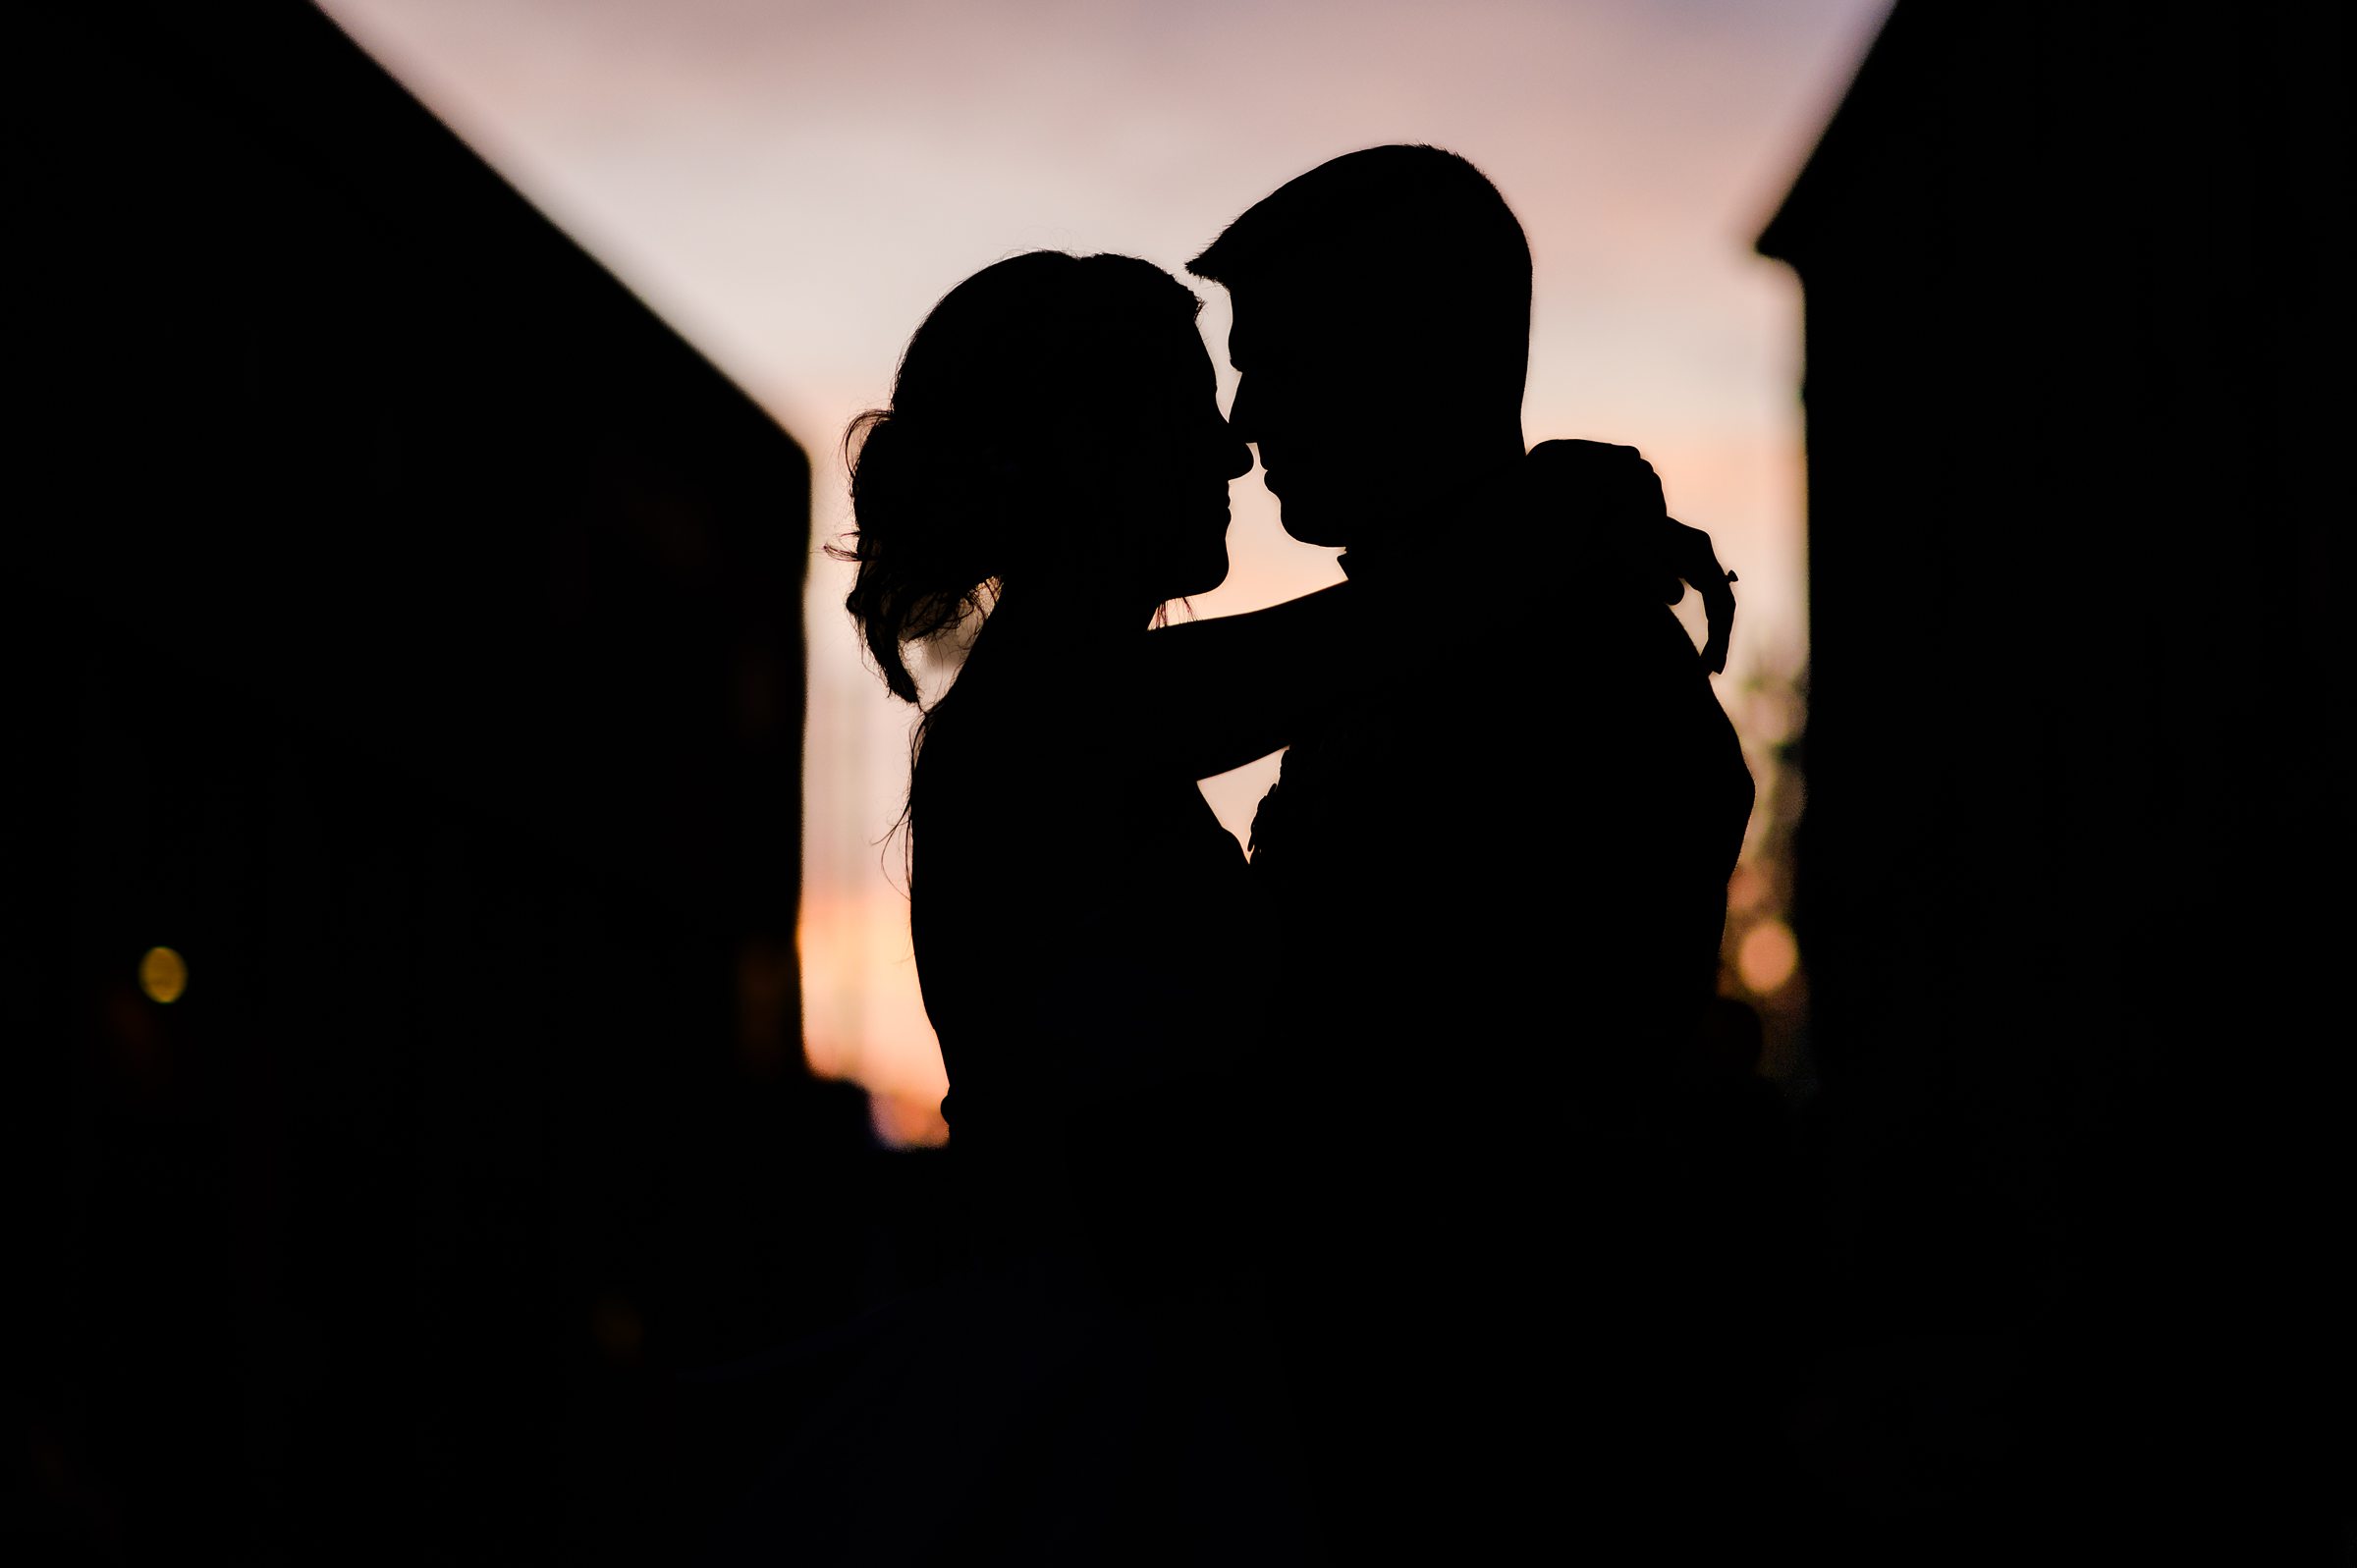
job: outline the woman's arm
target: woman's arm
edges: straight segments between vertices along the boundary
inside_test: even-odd
[[[1146,634],[1139,666],[1141,710],[1156,743],[1167,747],[1173,764],[1194,779],[1214,777],[1289,745],[1336,690],[1335,670],[1359,632],[1352,589],[1344,582],[1260,611],[1169,626]]]
[[[1355,661],[1364,631],[1351,586],[1344,582],[1264,610],[1168,627],[1146,634],[1138,669],[1149,736],[1173,768],[1198,780],[1229,771],[1290,744],[1340,691],[1337,671]],[[1734,608],[1730,573],[1717,562],[1709,535],[1667,516],[1659,480],[1635,449],[1583,441],[1547,441],[1530,451],[1522,477],[1536,510],[1568,525],[1552,546],[1627,575],[1672,605],[1690,584],[1703,598],[1709,632],[1700,660],[1712,672],[1724,670]],[[1543,591],[1562,563],[1549,563],[1544,547],[1531,564],[1530,578]]]

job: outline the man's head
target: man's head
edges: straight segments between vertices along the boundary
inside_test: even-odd
[[[1188,268],[1228,288],[1235,307],[1230,357],[1241,374],[1233,419],[1238,436],[1257,445],[1270,488],[1281,496],[1286,530],[1305,542],[1346,546],[1394,532],[1461,489],[1468,470],[1518,454],[1529,325],[1531,262],[1521,227],[1490,182],[1461,157],[1427,145],[1389,145],[1346,154],[1294,179],[1242,214]]]

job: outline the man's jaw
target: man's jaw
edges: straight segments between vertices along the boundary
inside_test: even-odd
[[[1324,548],[1353,549],[1412,533],[1417,510],[1400,508],[1390,498],[1379,498],[1363,494],[1324,496],[1297,488],[1291,497],[1280,499],[1280,519],[1287,533],[1300,542]]]

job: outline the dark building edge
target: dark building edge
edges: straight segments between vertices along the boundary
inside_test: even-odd
[[[1832,1522],[1820,1549],[1925,1562],[2003,1549],[2011,1560],[2335,1560],[2357,1537],[2344,1411],[2352,1390],[2341,1251],[2352,1191],[2345,1008],[2352,735],[2338,642],[2349,551],[2336,465],[2350,421],[2349,57],[2345,16],[2289,8],[1937,6],[1901,0],[1759,248],[1795,266],[1806,292],[1811,673],[1796,924],[1809,964],[1822,1087],[1810,1126],[1828,1280],[1815,1307],[1804,1506]]]

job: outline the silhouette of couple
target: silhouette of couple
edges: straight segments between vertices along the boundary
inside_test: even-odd
[[[897,1514],[847,1555],[1092,1561],[1476,1560],[1584,1545],[1670,1553],[1700,1489],[1723,1502],[1750,1443],[1728,1381],[1729,1257],[1713,1230],[1719,1178],[1682,1113],[1706,1055],[1725,899],[1753,790],[1706,672],[1722,663],[1732,602],[1706,536],[1668,519],[1654,471],[1631,448],[1522,439],[1531,268],[1522,230],[1491,183],[1455,154],[1401,144],[1338,157],[1253,205],[1189,266],[1233,295],[1235,404],[1222,418],[1190,289],[1141,259],[1021,253],[960,283],[914,333],[885,407],[852,426],[853,614],[891,689],[916,704],[910,645],[976,626],[955,683],[921,716],[908,798],[911,918],[918,974],[950,1075],[951,1156],[977,1239],[975,1271],[901,1355]],[[1225,578],[1229,482],[1249,472],[1255,445],[1288,535],[1343,551],[1346,583],[1256,614],[1159,627],[1160,607]],[[1212,815],[1197,781],[1288,747],[1245,854]],[[1704,592],[1713,631],[1702,657],[1667,609],[1685,579]]]

